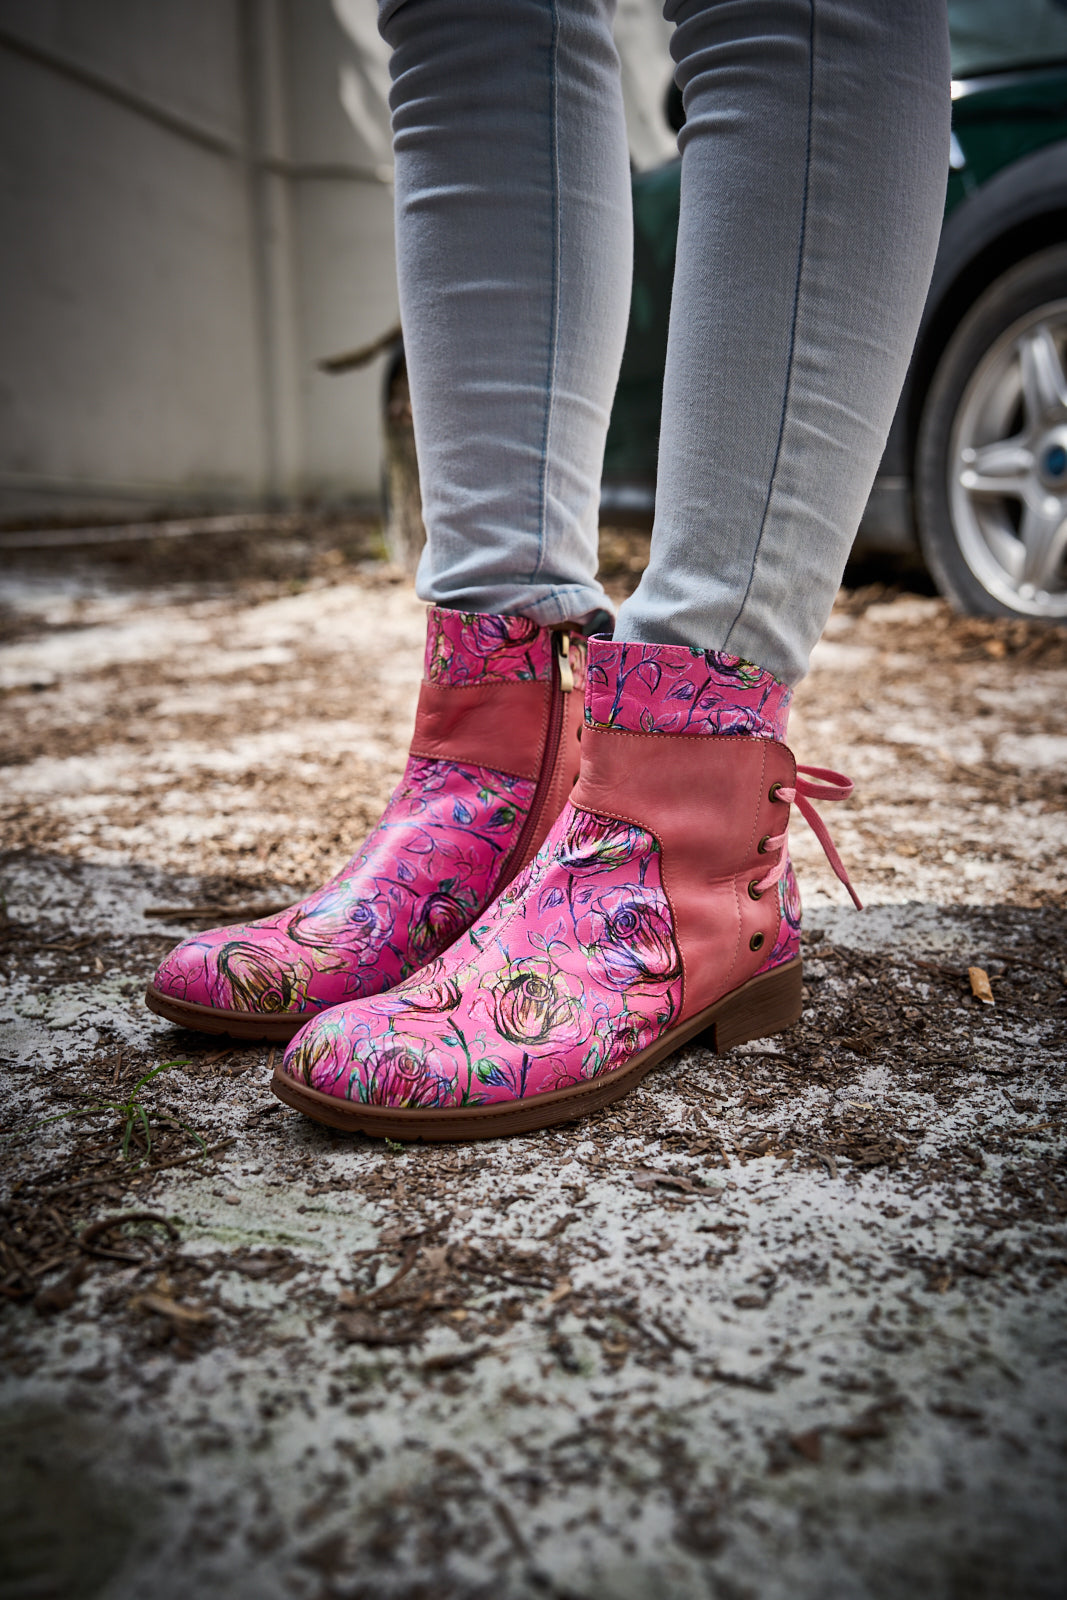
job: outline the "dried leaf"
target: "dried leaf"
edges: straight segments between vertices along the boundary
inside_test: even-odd
[[[673,1188],[685,1193],[697,1193],[697,1186],[688,1178],[676,1176],[658,1169],[638,1168],[630,1172],[636,1188],[652,1188],[658,1186]]]
[[[213,1312],[203,1307],[183,1304],[164,1294],[153,1291],[147,1291],[133,1298],[130,1303],[133,1308],[152,1312],[165,1317],[174,1322],[188,1326],[208,1324],[213,1320]]]
[[[967,969],[973,995],[985,1004],[994,1005],[995,1003],[988,975],[985,970],[979,967],[972,966]]]

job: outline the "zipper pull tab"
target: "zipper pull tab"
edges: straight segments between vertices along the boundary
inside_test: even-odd
[[[570,643],[569,632],[558,632],[555,634],[559,672],[559,679],[561,691],[565,693],[571,692],[574,688],[574,679],[569,657]]]

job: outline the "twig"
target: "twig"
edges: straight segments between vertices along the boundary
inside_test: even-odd
[[[180,1233],[173,1223],[163,1215],[146,1211],[120,1214],[100,1220],[88,1226],[77,1239],[78,1247],[90,1255],[136,1263],[141,1260],[139,1256],[97,1245],[93,1241],[117,1227],[132,1222],[149,1222],[164,1228],[172,1242],[180,1242]]]
[[[46,1275],[57,1267],[66,1263],[69,1257],[65,1254],[50,1257],[46,1262],[40,1265],[24,1269],[27,1275],[32,1279],[36,1279]]]
[[[155,1313],[167,1319],[178,1329],[186,1329],[210,1324],[214,1319],[212,1311],[202,1306],[185,1305],[164,1294],[154,1291],[146,1291],[129,1302],[133,1308]]]
[[[700,1371],[700,1377],[735,1387],[749,1388],[759,1392],[773,1393],[775,1389],[773,1381],[765,1375],[755,1374],[751,1375],[726,1371],[716,1366]]]
[[[550,1290],[553,1286],[551,1282],[542,1277],[524,1276],[491,1266],[464,1260],[462,1269],[481,1277],[490,1277],[520,1287],[535,1288],[544,1291]]]
[[[672,1343],[678,1342],[672,1337],[668,1337],[666,1330],[660,1329],[660,1338],[656,1337],[635,1313],[620,1307],[611,1307],[611,1312],[629,1325],[651,1344],[661,1349],[669,1350]]]
[[[221,922],[254,920],[287,909],[287,903],[275,903],[259,906],[228,906],[216,904],[193,906],[156,906],[143,908],[142,916],[149,919],[184,919],[218,918]]]
[[[378,1287],[358,1296],[346,1294],[343,1301],[347,1310],[375,1304],[381,1296],[393,1288],[410,1273],[415,1264],[418,1254],[418,1247],[411,1244],[406,1252],[400,1267],[394,1276]]]
[[[427,1373],[446,1372],[470,1365],[491,1351],[492,1345],[484,1344],[464,1351],[443,1353],[425,1360],[422,1364],[422,1372]]]
[[[212,1155],[236,1142],[236,1136],[231,1136],[201,1150],[195,1151],[169,1161],[160,1163],[147,1169],[149,1174],[182,1165]]]
[[[524,1558],[528,1558],[530,1553],[528,1545],[522,1535],[509,1508],[503,1500],[494,1500],[491,1502],[509,1540],[518,1554]]]
[[[675,1346],[691,1354],[695,1353],[696,1347],[689,1341],[667,1326],[657,1315],[649,1314],[649,1322],[658,1330]]]

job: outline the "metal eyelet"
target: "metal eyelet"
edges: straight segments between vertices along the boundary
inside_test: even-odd
[[[768,847],[770,840],[770,835],[765,835],[760,840],[757,848],[759,854],[764,854],[768,853]]]
[[[750,880],[748,887],[748,894],[752,900],[757,901],[761,898],[763,891],[759,888],[757,880]]]
[[[779,800],[779,793],[782,787],[780,783],[776,781],[771,786],[768,794],[768,798],[771,802],[775,802]]]
[[[762,931],[758,931],[751,936],[749,943],[751,951],[757,951],[761,949],[765,941],[765,935]]]

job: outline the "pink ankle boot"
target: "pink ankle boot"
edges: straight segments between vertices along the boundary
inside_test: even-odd
[[[799,769],[782,741],[790,691],[766,672],[728,656],[693,649],[592,641],[590,645],[581,774],[576,788],[536,858],[445,955],[384,995],[341,1005],[307,1026],[293,1042],[272,1084],[279,1097],[325,1124],[402,1138],[463,1139],[510,1133],[571,1119],[626,1094],[656,1062],[700,1034],[720,1050],[792,1025],[801,1010],[800,908],[786,840],[791,804],[813,824],[840,878],[848,880],[809,798],[842,799],[852,791],[848,780],[820,769]]]
[[[294,907],[249,924],[214,929],[183,942],[164,960],[145,996],[149,1008],[179,1025],[237,1037],[287,1040],[311,1018],[343,1001],[377,995],[439,955],[482,913],[494,895],[533,857],[567,798],[578,773],[581,703],[586,644],[521,617],[466,613],[430,608],[424,677],[408,766],[379,823],[358,853],[321,889]]]

